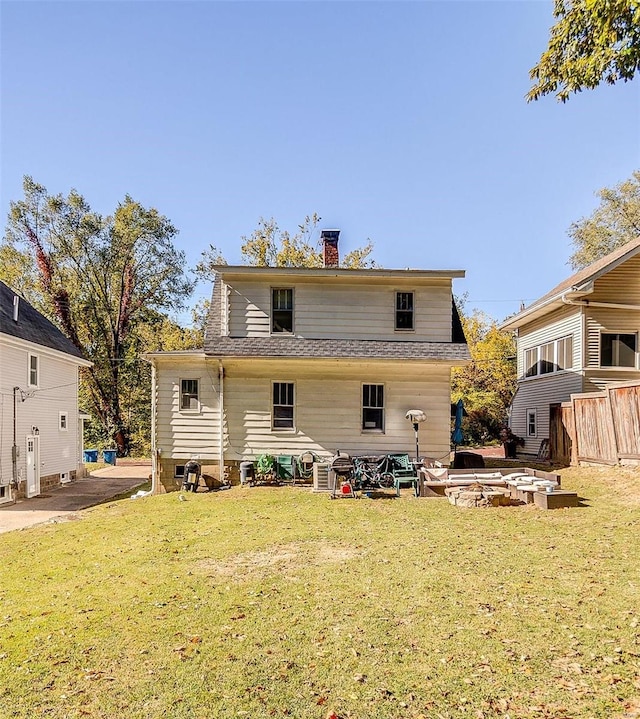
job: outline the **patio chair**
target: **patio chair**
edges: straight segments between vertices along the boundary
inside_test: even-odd
[[[407,485],[411,487],[415,490],[417,483],[417,476],[416,471],[410,459],[408,454],[388,454],[389,465],[387,470],[393,474],[396,493],[399,497],[401,485]]]

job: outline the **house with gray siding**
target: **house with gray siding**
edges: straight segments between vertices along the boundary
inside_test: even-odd
[[[78,408],[78,368],[91,364],[62,332],[18,294],[0,281],[0,503],[8,503],[24,497],[28,498],[74,479],[81,468],[81,425]]]
[[[640,237],[619,248],[568,278],[538,300],[503,323],[500,329],[515,331],[517,338],[517,358],[518,386],[511,406],[510,425],[513,432],[524,439],[523,455],[537,455],[543,442],[548,443],[551,459],[565,460],[569,457],[560,448],[567,445],[565,430],[561,425],[561,405],[575,394],[600,390],[613,383],[634,381],[640,379],[638,336],[640,332]]]
[[[240,462],[254,460],[262,454],[299,455],[308,451],[321,458],[330,458],[339,450],[352,454],[399,452],[416,453],[413,427],[404,416],[409,409],[422,409],[428,418],[420,427],[420,454],[448,459],[450,444],[450,368],[468,363],[469,353],[452,297],[452,279],[464,277],[463,270],[413,270],[347,269],[339,267],[337,230],[322,232],[324,266],[318,268],[217,266],[203,350],[187,352],[159,352],[146,355],[153,368],[153,408],[154,492],[168,491],[179,486],[185,463],[192,458],[201,463],[204,472],[219,478],[221,465],[235,479]]]

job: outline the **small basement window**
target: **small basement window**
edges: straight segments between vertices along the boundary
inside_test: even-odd
[[[176,465],[174,469],[174,477],[177,478],[183,478],[184,476],[185,469],[185,465]]]

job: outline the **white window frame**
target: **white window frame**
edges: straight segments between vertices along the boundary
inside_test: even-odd
[[[40,367],[39,356],[30,352],[28,355],[27,382],[29,387],[39,387],[40,371]],[[34,371],[35,371],[35,382],[32,381],[32,375]],[[32,366],[32,360],[35,360],[35,370],[34,370]]]
[[[295,382],[284,380],[280,380],[271,382],[271,430],[274,432],[291,432],[296,430],[296,387]],[[276,393],[276,386],[281,386],[286,385],[291,387],[291,403],[276,403],[275,391]],[[276,421],[289,421],[288,418],[276,417],[276,407],[291,408],[291,426],[276,426]]]
[[[398,332],[415,332],[415,319],[416,315],[415,298],[415,292],[412,290],[396,290],[394,294],[395,305],[394,312],[394,330]],[[410,313],[411,321],[411,327],[398,327],[398,316],[400,312],[408,314]],[[410,310],[398,308],[400,295],[411,295],[411,308]]]
[[[526,436],[530,438],[537,438],[537,409],[531,408],[526,410]]]
[[[638,332],[601,330],[600,334],[599,353],[599,357],[600,367],[603,368],[619,370],[633,370],[638,368]],[[621,335],[635,336],[634,362],[632,366],[616,364],[606,365],[602,364],[602,341],[604,336],[615,336],[619,337]]]
[[[293,287],[271,287],[271,302],[270,325],[270,330],[271,334],[280,335],[292,335],[295,331],[295,292]],[[275,329],[275,311],[285,311],[291,315],[291,330],[281,330]],[[291,308],[289,309],[275,308],[275,292],[291,292]]]
[[[60,432],[67,432],[69,429],[69,413],[66,411],[59,411],[59,422],[58,427]]]
[[[362,383],[360,392],[361,404],[361,433],[385,433],[385,418],[386,388],[383,383]],[[374,387],[381,388],[382,392],[382,405],[365,404],[365,387]],[[365,410],[381,410],[381,427],[366,427],[365,414]],[[369,393],[369,402],[371,401],[371,397]]]
[[[550,375],[573,370],[573,333],[535,346],[524,348],[523,353],[523,379],[531,379],[537,377]],[[565,343],[571,341],[571,350],[569,358],[571,363],[569,367],[560,367],[560,347],[561,343]],[[551,362],[553,368],[549,371],[542,372],[542,361],[550,362],[548,358],[543,359],[543,348],[547,348],[553,346],[553,358]]]
[[[179,411],[182,413],[190,413],[192,414],[200,412],[201,407],[200,394],[200,378],[191,378],[185,377],[179,379],[178,389],[179,397]],[[196,406],[183,407],[183,397],[187,395],[191,397],[194,393],[183,391],[183,382],[197,382],[197,393],[195,399]]]

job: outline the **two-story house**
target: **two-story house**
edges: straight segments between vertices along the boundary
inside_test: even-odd
[[[561,404],[570,400],[572,394],[601,390],[606,384],[640,379],[638,335],[640,331],[640,238],[621,247],[570,277],[541,298],[503,323],[500,329],[516,331],[517,337],[518,387],[512,402],[510,424],[512,431],[525,439],[523,454],[537,454],[542,442],[549,442],[551,459],[568,460],[568,438],[561,422]]]
[[[352,454],[398,452],[416,453],[412,425],[404,418],[408,409],[422,409],[428,418],[420,427],[420,454],[447,460],[450,446],[450,370],[469,361],[469,353],[452,297],[452,279],[465,276],[463,271],[356,269],[339,268],[338,231],[322,231],[324,266],[320,268],[217,266],[204,347],[201,351],[152,353],[146,356],[153,366],[153,445],[155,449],[154,491],[175,489],[187,460],[196,459],[210,475],[218,477],[220,465],[230,468],[233,478],[241,461],[252,460],[263,453],[299,455],[307,450],[327,459],[339,450]]]
[[[33,496],[75,478],[81,466],[81,431],[78,407],[78,381],[79,367],[92,364],[83,358],[80,351],[45,317],[5,284],[0,283],[0,503]]]

